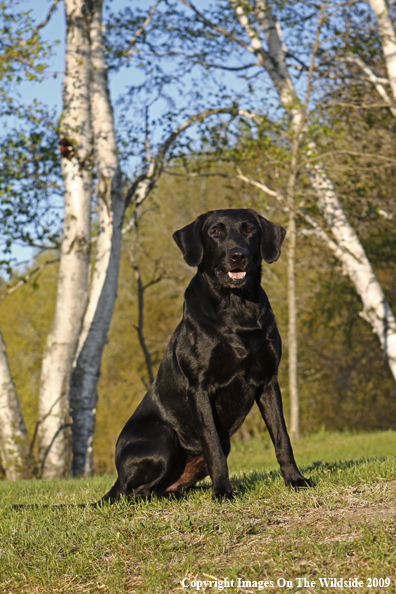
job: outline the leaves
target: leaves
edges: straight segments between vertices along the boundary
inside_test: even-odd
[[[19,0],[1,0],[0,5],[0,96],[6,97],[12,85],[19,83],[25,78],[30,81],[41,80],[46,68],[45,60],[49,55],[51,51],[49,44],[41,41],[34,27],[30,12],[21,10]]]
[[[10,110],[13,116],[19,118],[21,122],[5,129],[5,133],[0,137],[0,158],[2,165],[2,174],[0,178],[0,247],[5,255],[10,254],[14,242],[40,248],[58,245],[60,225],[62,218],[60,207],[61,203],[62,188],[58,144],[58,131],[55,116],[38,104],[30,108],[14,107]],[[9,266],[11,261],[6,256],[0,266]]]
[[[36,100],[27,106],[21,104],[15,86],[25,80],[31,82],[43,80],[47,66],[46,61],[51,54],[51,48],[49,44],[42,41],[31,17],[31,11],[22,10],[21,3],[16,0],[1,0],[0,5],[0,123],[2,130],[0,137],[0,158],[2,166],[2,174],[0,178],[0,249],[3,254],[0,264],[0,271],[6,269],[10,274],[12,261],[10,256],[12,247],[15,243],[37,247],[54,246],[58,243],[60,220],[58,197],[62,190],[57,142],[58,134],[56,116]]]

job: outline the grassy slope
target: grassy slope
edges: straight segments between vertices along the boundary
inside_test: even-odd
[[[318,461],[342,461],[354,459],[361,459],[367,457],[378,457],[390,455],[396,455],[396,431],[378,432],[354,434],[346,433],[332,433],[320,432],[304,438],[292,446],[298,466],[308,466]],[[264,468],[277,469],[278,467],[273,447],[269,438],[264,440],[253,440],[246,442],[242,442],[233,446],[229,460],[230,472],[236,472],[247,470],[255,470]]]
[[[218,578],[273,581],[264,591],[313,592],[396,592],[395,572],[396,510],[396,457],[386,455],[395,452],[396,434],[388,432],[365,435],[325,434],[304,438],[295,449],[304,472],[315,480],[316,488],[296,492],[285,489],[277,471],[267,470],[273,463],[273,452],[257,442],[237,446],[230,459],[230,465],[239,495],[233,502],[225,504],[212,503],[207,489],[190,493],[179,501],[161,500],[128,504],[124,503],[98,510],[74,507],[41,507],[44,504],[89,502],[98,498],[111,484],[113,477],[105,476],[89,479],[43,482],[0,483],[1,505],[0,543],[0,593],[112,592],[192,592],[197,590],[181,588],[180,580],[184,578],[206,580]],[[361,588],[319,588],[318,577],[357,578],[365,583]],[[392,580],[388,588],[367,588],[367,578],[388,578]],[[14,510],[9,505],[28,501],[37,503],[40,507]],[[299,589],[297,580],[300,576],[316,582],[311,589]],[[228,588],[225,592],[259,592],[254,586]],[[278,588],[275,583],[280,577],[292,581],[292,588]],[[206,592],[219,592],[217,587],[207,587]]]

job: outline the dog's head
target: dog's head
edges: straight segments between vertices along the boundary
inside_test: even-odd
[[[282,227],[269,221],[251,209],[214,210],[201,215],[192,223],[174,233],[173,238],[183,254],[184,258],[188,265],[198,267],[209,276],[215,276],[220,282],[222,286],[233,288],[243,287],[251,278],[259,274],[262,258],[268,263],[275,262],[280,256],[281,248],[286,232]]]

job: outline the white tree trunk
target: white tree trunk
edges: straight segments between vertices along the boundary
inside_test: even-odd
[[[287,234],[288,242],[288,350],[288,362],[289,382],[290,404],[290,432],[291,436],[294,440],[298,440],[300,436],[300,422],[298,380],[298,342],[297,319],[296,278],[295,269],[297,232],[296,225],[295,189],[298,161],[297,162],[301,129],[299,127],[294,130],[293,145],[287,191],[287,202],[289,213],[289,221]]]
[[[371,324],[379,339],[392,373],[396,381],[396,320],[357,235],[349,223],[331,181],[327,175],[323,163],[317,158],[315,164],[308,167],[312,185],[318,197],[319,208],[331,230],[339,249],[344,269],[353,283],[363,303],[362,317]],[[256,16],[266,36],[268,51],[265,51],[258,36],[253,29],[244,12],[241,4],[235,0],[230,0],[242,26],[252,42],[252,47],[270,76],[279,95],[283,106],[288,114],[294,131],[301,125],[302,115],[302,107],[298,99],[288,72],[277,25],[268,0],[255,0]],[[307,157],[318,156],[318,151],[313,141],[307,141]],[[376,4],[381,0],[369,0]],[[387,35],[391,35],[387,28]]]
[[[393,98],[396,102],[396,35],[394,27],[390,17],[386,0],[367,0],[376,18],[379,32],[383,49],[388,76]]]
[[[288,262],[288,363],[290,406],[290,434],[293,439],[298,440],[300,436],[300,423],[299,404],[298,381],[298,348],[297,325],[296,283],[295,276],[296,227],[295,213],[294,209],[289,209],[289,222],[287,232],[288,246],[287,244]]]
[[[29,471],[27,466],[28,462],[28,451],[27,436],[14,384],[9,367],[6,352],[6,348],[0,332],[0,456],[1,464],[5,472],[6,478],[10,480],[16,480],[28,477]]]
[[[62,170],[65,190],[64,223],[60,262],[56,307],[52,327],[48,337],[42,368],[39,401],[39,458],[42,478],[52,478],[68,475],[70,467],[71,449],[68,395],[69,378],[87,298],[88,275],[90,258],[90,215],[92,187],[90,99],[89,95],[90,79],[90,49],[88,31],[88,20],[89,14],[86,0],[64,0],[67,26],[65,75],[63,85],[63,111],[61,125]]]
[[[311,165],[309,171],[312,185],[318,197],[319,207],[341,251],[339,255],[344,271],[352,281],[363,303],[363,309],[360,315],[369,323],[379,339],[393,376],[396,381],[396,321],[388,302],[356,233],[349,223],[336,194],[331,181],[324,172],[323,165]]]
[[[74,475],[90,475],[92,471],[92,447],[95,419],[98,381],[103,350],[113,311],[116,297],[121,246],[121,231],[125,208],[125,199],[122,188],[122,177],[118,159],[113,116],[109,95],[102,31],[102,0],[95,0],[90,25],[91,57],[92,72],[90,97],[92,122],[98,179],[97,196],[98,231],[95,263],[87,308],[84,317],[71,377],[69,397],[72,420],[73,452],[72,471]]]

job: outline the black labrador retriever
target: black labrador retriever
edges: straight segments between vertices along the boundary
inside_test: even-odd
[[[233,497],[226,459],[230,450],[230,436],[235,433],[256,401],[271,436],[285,484],[294,487],[312,486],[312,482],[301,475],[295,462],[283,415],[281,396],[277,380],[277,373],[281,355],[281,341],[269,301],[260,284],[262,259],[271,264],[279,258],[286,230],[248,209],[232,209],[207,212],[173,235],[188,265],[199,268],[185,292],[183,318],[171,338],[159,367],[157,377],[140,404],[121,432],[116,447],[117,482],[99,503],[116,501],[121,496],[132,498],[181,493],[206,476],[211,476],[213,498],[228,499]]]

